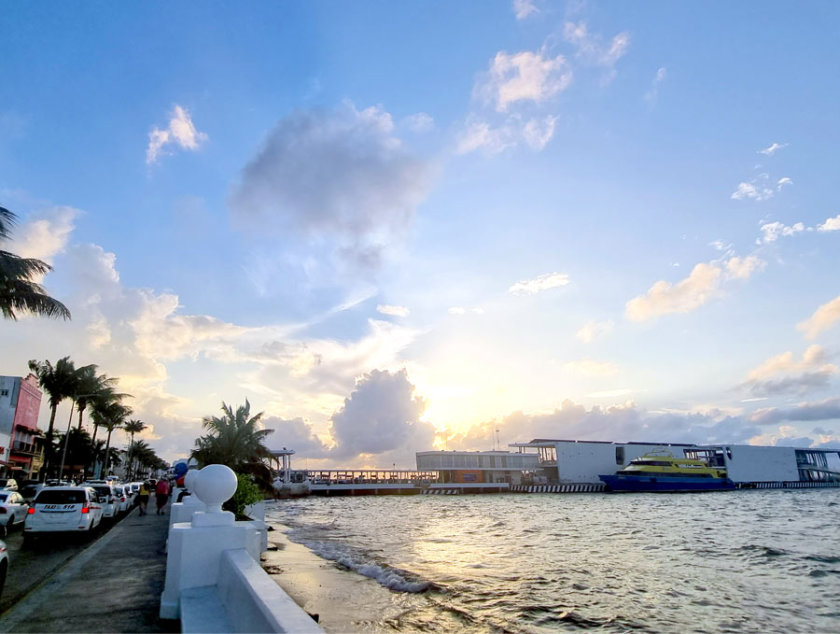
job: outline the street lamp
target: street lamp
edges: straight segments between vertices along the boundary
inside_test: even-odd
[[[95,396],[98,394],[84,394],[82,395],[75,395],[72,400],[70,415],[68,422],[67,432],[66,432],[61,462],[58,476],[60,481],[63,474],[63,468],[64,468],[69,440],[69,435],[72,423],[73,411],[77,401],[80,398],[85,398]]]

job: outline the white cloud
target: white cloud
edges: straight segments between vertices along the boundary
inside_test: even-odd
[[[409,116],[404,119],[404,124],[412,131],[416,133],[424,133],[433,130],[435,126],[435,121],[431,116],[424,112],[420,112]]]
[[[769,146],[757,152],[764,155],[771,156],[777,151],[785,147],[789,144],[785,143],[781,144],[774,142]]]
[[[524,101],[540,103],[566,89],[572,81],[572,71],[562,55],[544,57],[542,52],[521,51],[512,55],[500,50],[495,56],[484,79],[476,85],[476,93],[495,104],[497,112],[507,112],[511,105]]]
[[[792,179],[788,177],[783,177],[778,180],[776,185],[777,191],[781,191],[784,186],[794,185]]]
[[[762,236],[758,241],[765,244],[775,242],[779,237],[789,237],[801,232],[805,231],[805,226],[801,221],[791,226],[787,226],[780,222],[774,222],[761,225]]]
[[[645,294],[634,298],[626,303],[626,316],[633,321],[642,321],[662,315],[672,313],[684,313],[692,311],[718,295],[722,276],[722,270],[713,264],[699,263],[692,270],[689,276],[676,284],[671,284],[663,280],[656,282]]]
[[[465,315],[469,313],[480,315],[484,314],[484,309],[480,307],[474,307],[470,308],[457,306],[455,307],[450,307],[447,312],[451,315],[460,316]]]
[[[14,235],[14,252],[21,257],[39,259],[51,264],[55,256],[64,252],[75,225],[75,220],[81,212],[71,207],[59,206],[43,210],[27,220]]]
[[[709,409],[704,411],[655,413],[644,410],[631,403],[606,407],[595,406],[588,410],[583,406],[566,399],[561,407],[548,414],[531,414],[519,411],[498,420],[489,421],[482,426],[476,426],[463,435],[453,435],[446,440],[448,449],[478,449],[486,446],[486,440],[496,428],[503,442],[536,438],[573,438],[584,440],[677,442],[690,442],[706,444],[741,443],[761,432],[761,428],[746,419],[718,409]]]
[[[282,120],[269,134],[263,147],[244,169],[241,182],[230,199],[234,217],[245,227],[260,235],[285,235],[295,232],[313,243],[328,245],[346,260],[368,269],[379,267],[384,250],[400,238],[412,219],[416,207],[426,197],[434,170],[430,163],[414,156],[393,133],[394,127],[390,114],[379,107],[357,110],[352,104],[346,103],[336,111],[299,111]]]
[[[658,100],[659,85],[667,78],[667,69],[664,67],[660,67],[657,71],[648,90],[645,94],[645,99],[648,103],[653,104]]]
[[[830,398],[820,402],[812,403],[801,403],[791,408],[768,408],[756,411],[750,417],[752,421],[759,425],[768,424],[776,424],[782,422],[809,422],[833,420],[840,420],[840,398]]]
[[[821,232],[840,231],[840,213],[838,215],[832,218],[828,218],[823,224],[818,225],[817,230]]]
[[[517,20],[522,20],[530,16],[539,12],[539,10],[536,5],[535,0],[513,0],[513,9],[516,16]]]
[[[626,317],[633,321],[641,321],[672,313],[686,313],[695,310],[712,299],[721,295],[721,285],[728,280],[745,280],[764,268],[765,263],[754,255],[743,257],[733,257],[721,262],[699,263],[692,270],[688,277],[674,284],[661,280],[655,283],[647,292],[628,301],[625,308]]]
[[[604,321],[590,320],[581,328],[577,331],[576,336],[579,340],[585,343],[589,343],[611,332],[614,327],[614,322],[610,320]]]
[[[167,128],[162,130],[155,126],[149,133],[149,143],[146,153],[146,164],[152,164],[156,162],[167,146],[173,145],[182,149],[196,151],[208,138],[207,134],[198,131],[191,120],[190,113],[183,107],[175,105]]]
[[[415,395],[415,387],[408,379],[405,369],[394,373],[376,370],[367,374],[358,381],[352,394],[344,400],[344,404],[332,417],[331,433],[335,443],[332,453],[335,458],[351,457],[363,454],[380,454],[398,449],[410,441],[413,446],[433,446],[434,428],[420,419],[426,407],[425,399]]]
[[[490,155],[497,154],[507,149],[524,143],[533,149],[538,151],[543,149],[554,135],[557,117],[553,116],[548,116],[541,118],[524,118],[518,114],[513,114],[494,128],[489,122],[470,116],[464,131],[459,134],[456,152],[460,154],[466,154],[477,150],[481,150]]]
[[[771,396],[787,394],[803,394],[812,390],[825,388],[829,383],[830,379],[840,371],[836,365],[827,362],[825,351],[820,346],[812,345],[804,352],[801,360],[795,360],[793,353],[789,351],[769,359],[751,371],[742,387],[748,388],[754,396]]]
[[[628,32],[622,32],[613,37],[608,43],[604,43],[601,36],[590,33],[585,22],[568,22],[564,23],[563,35],[564,39],[576,47],[576,56],[585,62],[594,65],[612,69],[619,59],[625,55],[629,47],[630,37]]]
[[[590,359],[580,359],[563,364],[563,369],[574,374],[592,377],[602,377],[616,375],[619,371],[619,367],[614,362],[607,362],[597,361]]]
[[[766,263],[755,255],[741,257],[735,256],[726,261],[726,268],[728,279],[735,279],[744,280],[748,279],[755,273],[764,269]]]
[[[840,295],[832,300],[820,306],[811,317],[797,325],[797,329],[804,332],[807,339],[814,339],[822,332],[834,326],[840,319]]]
[[[565,286],[570,282],[568,274],[554,272],[541,275],[534,279],[519,281],[509,287],[508,292],[517,295],[531,295],[555,288]]]
[[[745,182],[740,182],[736,190],[731,194],[731,198],[736,200],[751,199],[758,201],[766,200],[773,197],[774,193],[772,189],[760,184],[757,185],[755,181],[749,183]]]
[[[381,314],[392,316],[401,317],[407,317],[410,311],[407,307],[391,305],[377,305],[376,310]]]

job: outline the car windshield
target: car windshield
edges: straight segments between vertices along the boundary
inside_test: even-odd
[[[111,488],[107,486],[94,486],[90,488],[92,488],[100,495],[111,495]]]
[[[83,503],[86,501],[85,492],[80,490],[44,490],[40,492],[35,501],[36,504],[56,504]]]
[[[0,502],[4,502],[7,500],[8,496],[7,494],[0,494]]]

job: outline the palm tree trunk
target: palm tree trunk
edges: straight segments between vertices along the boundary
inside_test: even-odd
[[[103,476],[108,474],[109,465],[110,461],[110,451],[109,453],[110,446],[110,442],[111,434],[113,430],[109,428],[109,432],[107,438],[105,452],[105,461],[104,472]]]
[[[58,403],[54,403],[51,408],[51,413],[48,427],[46,448],[44,464],[42,466],[40,479],[43,483],[48,475],[48,471],[52,466],[52,459],[53,447],[52,442],[54,426]]]

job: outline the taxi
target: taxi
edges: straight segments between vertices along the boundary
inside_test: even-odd
[[[23,532],[24,545],[30,545],[35,537],[50,534],[77,534],[92,535],[102,520],[103,510],[99,495],[91,487],[46,487],[39,492],[28,509]]]

